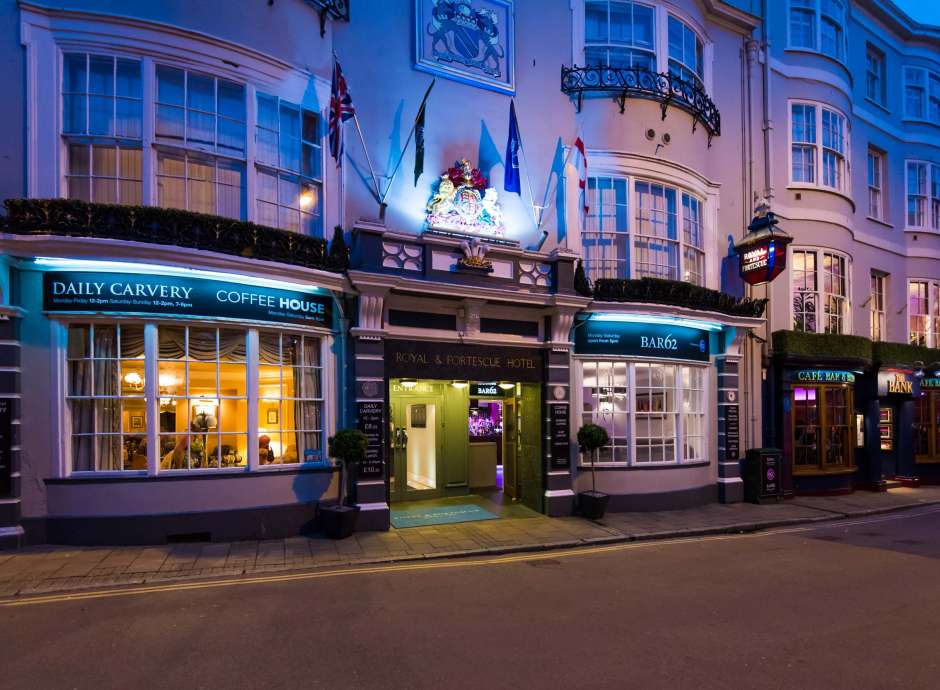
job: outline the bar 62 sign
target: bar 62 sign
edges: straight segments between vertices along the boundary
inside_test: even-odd
[[[598,319],[586,319],[575,330],[575,353],[580,354],[605,354],[704,361],[708,361],[710,354],[710,337],[707,331],[685,326]]]

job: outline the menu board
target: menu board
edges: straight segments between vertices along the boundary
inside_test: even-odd
[[[12,441],[12,419],[11,400],[7,398],[0,398],[0,497],[5,497],[10,495],[12,488],[12,481],[11,477],[12,467],[11,449]]]
[[[724,444],[726,461],[735,461],[739,459],[740,453],[739,405],[735,404],[724,406],[725,418],[725,442]]]
[[[557,403],[551,405],[550,428],[552,463],[552,468],[565,468],[569,467],[570,457],[569,410],[569,403]]]
[[[357,409],[358,429],[366,436],[368,443],[365,460],[361,464],[359,468],[359,479],[382,479],[384,462],[384,403],[372,401],[357,402]]]

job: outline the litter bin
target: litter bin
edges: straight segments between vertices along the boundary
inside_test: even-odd
[[[744,497],[746,501],[759,504],[780,501],[784,496],[784,474],[785,470],[781,450],[774,448],[759,448],[748,450],[745,458],[744,479]]]

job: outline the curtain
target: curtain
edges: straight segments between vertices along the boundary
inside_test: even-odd
[[[74,471],[91,471],[95,469],[94,454],[94,404],[92,400],[93,390],[92,361],[87,359],[90,355],[90,329],[85,326],[73,326],[69,328],[68,362],[69,374],[68,395],[85,399],[70,399],[70,407],[72,422],[72,466]]]
[[[98,470],[117,470],[123,468],[120,438],[121,422],[119,369],[118,365],[117,328],[113,326],[96,326],[93,330],[94,337],[93,354],[95,358],[93,366],[94,374],[94,402],[97,422],[96,439],[98,462]]]

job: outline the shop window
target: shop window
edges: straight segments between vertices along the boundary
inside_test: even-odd
[[[160,452],[160,470],[177,470],[246,466],[248,453],[246,331],[238,329],[224,329],[177,326],[159,326],[158,373]]]
[[[257,197],[258,223],[315,236],[322,236],[322,186],[320,132],[319,118],[316,113],[268,95],[259,94],[257,99],[256,154],[258,190]]]
[[[794,472],[799,473],[844,469],[853,467],[852,425],[854,414],[851,389],[843,386],[803,386],[792,389],[792,433]]]
[[[586,270],[590,279],[654,277],[705,285],[704,204],[699,198],[669,186],[622,177],[590,177],[588,181],[588,204],[590,209],[582,239]],[[636,209],[632,219],[628,211],[631,195]]]
[[[582,362],[582,424],[593,423],[605,427],[611,440],[610,444],[599,452],[597,463],[620,465],[634,464],[638,466],[707,461],[706,368],[647,362],[601,361]]]
[[[909,283],[908,307],[909,325],[909,340],[911,344],[927,347],[940,347],[940,281],[917,280]]]
[[[259,378],[259,464],[284,464],[316,461],[322,459],[323,411],[321,340],[315,337],[261,331],[259,342],[258,374]]]
[[[793,318],[794,330],[813,333],[818,332],[841,334],[850,332],[847,319],[850,312],[848,298],[849,292],[848,259],[842,255],[817,250],[795,249],[792,255],[791,277]],[[823,309],[821,314],[819,309],[821,302]]]
[[[141,62],[134,60],[80,53],[66,53],[63,60],[62,103],[62,135],[66,145],[66,193],[68,197],[91,202],[131,204],[140,204],[142,199],[142,150],[141,145],[143,124]]]
[[[142,326],[124,326],[101,324],[70,326],[68,331],[67,362],[68,381],[67,390],[68,409],[71,425],[71,462],[73,471],[104,471],[147,470],[147,451],[146,447],[147,421],[144,393],[145,374],[144,357],[144,330]]]
[[[879,410],[879,439],[881,451],[890,452],[894,452],[894,431],[895,425],[893,408],[889,407],[881,407]]]
[[[906,165],[907,183],[907,206],[906,221],[907,227],[940,230],[940,165],[934,165],[918,161],[908,161]]]

